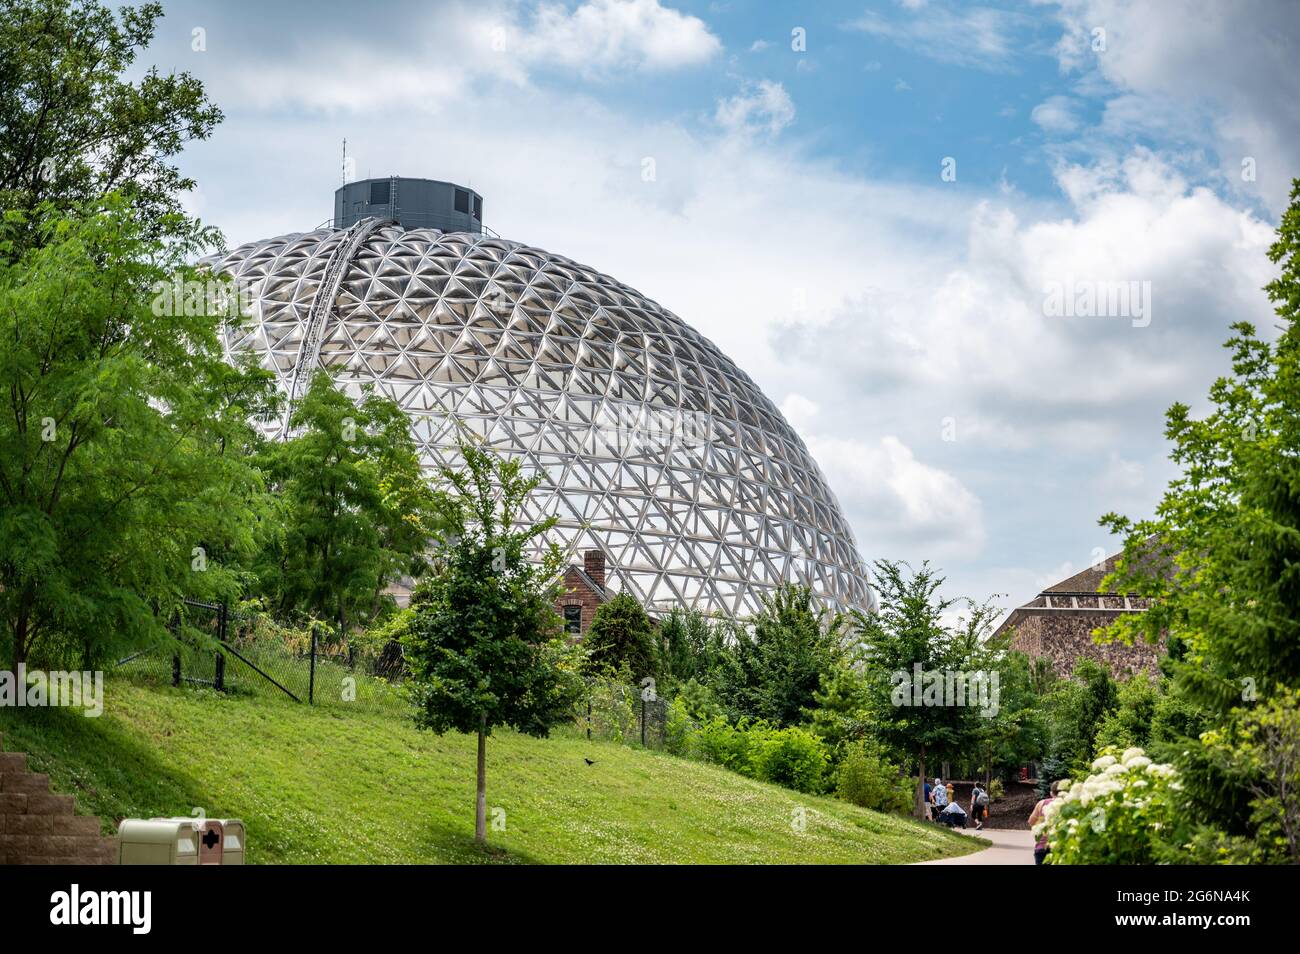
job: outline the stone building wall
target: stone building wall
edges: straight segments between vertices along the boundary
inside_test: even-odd
[[[1078,657],[1086,657],[1107,665],[1115,676],[1124,676],[1139,672],[1158,673],[1158,661],[1164,652],[1163,639],[1159,644],[1141,643],[1133,646],[1117,643],[1098,645],[1092,638],[1092,631],[1114,621],[1116,614],[1081,610],[1041,610],[1022,608],[1015,612],[1020,618],[1008,621],[1014,632],[1010,646],[1035,658],[1048,658],[1059,676],[1069,676]]]

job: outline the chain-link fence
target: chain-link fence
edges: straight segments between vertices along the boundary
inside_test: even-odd
[[[400,649],[390,649],[373,658],[363,658],[319,644],[315,632],[307,644],[298,649],[279,639],[258,637],[242,617],[228,613],[224,606],[188,601],[173,627],[174,635],[148,649],[119,661],[114,672],[157,684],[204,686],[235,694],[283,695],[304,704],[406,712],[409,707],[403,687],[405,669]]]
[[[220,606],[188,600],[173,627],[173,636],[116,663],[115,673],[159,685],[208,687],[231,694],[286,696],[300,703],[331,707],[351,707],[405,714],[411,709],[405,688],[406,669],[400,646],[392,645],[376,655],[363,657],[322,644],[313,633],[299,645],[285,639],[258,635],[251,621]],[[588,678],[585,699],[574,711],[574,723],[587,737],[663,749],[670,706],[657,696],[653,683],[635,687],[610,678]]]
[[[652,685],[638,687],[607,679],[593,678],[587,680],[588,688],[585,705],[580,705],[574,721],[588,738],[638,744],[651,748],[663,748],[668,718],[668,703],[657,696]]]

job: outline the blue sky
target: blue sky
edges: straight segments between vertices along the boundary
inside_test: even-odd
[[[1214,4],[1080,0],[992,6],[921,0],[846,3],[486,0],[474,3],[172,3],[147,61],[200,76],[228,117],[211,140],[188,149],[181,164],[200,184],[189,205],[235,243],[313,227],[329,216],[345,135],[359,176],[399,174],[467,181],[485,196],[485,222],[503,236],[569,255],[640,289],[710,336],[778,402],[820,462],[852,523],[864,558],[930,559],[949,571],[950,591],[1015,605],[1115,548],[1096,521],[1107,510],[1147,513],[1169,477],[1161,415],[1175,399],[1197,403],[1224,364],[1228,323],[1246,317],[1270,328],[1271,310],[1259,289],[1274,273],[1263,255],[1300,163],[1300,7],[1291,0]],[[1110,285],[1149,282],[1149,320],[1048,315],[1049,288]]]

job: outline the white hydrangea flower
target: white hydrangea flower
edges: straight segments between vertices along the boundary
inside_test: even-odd
[[[1125,750],[1121,757],[1121,762],[1128,763],[1133,759],[1146,756],[1144,750],[1140,747],[1135,746]]]
[[[1092,763],[1091,767],[1094,772],[1102,772],[1110,766],[1116,764],[1116,760],[1114,756],[1107,755],[1097,759]]]

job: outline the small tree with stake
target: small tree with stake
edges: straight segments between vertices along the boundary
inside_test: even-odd
[[[561,637],[561,622],[553,607],[562,556],[554,545],[546,546],[541,562],[529,562],[528,551],[554,524],[554,517],[530,525],[523,518],[524,505],[539,479],[523,476],[518,460],[503,461],[465,440],[460,445],[464,469],[443,469],[448,488],[447,526],[435,572],[420,584],[412,598],[413,616],[403,641],[414,684],[417,725],[441,734],[449,730],[478,734],[475,840],[486,843],[486,739],[495,727],[506,726],[535,737],[545,737],[553,726],[569,718],[582,691],[581,650],[568,646]]]

